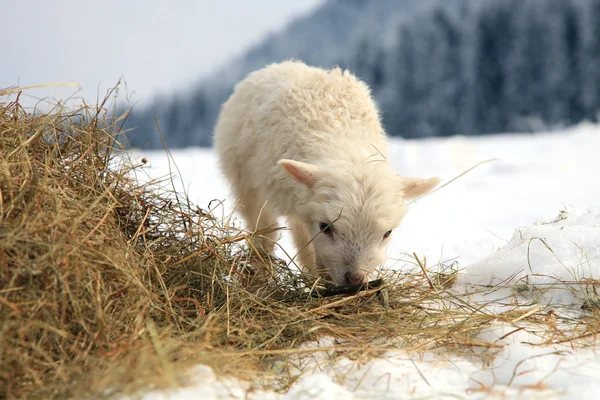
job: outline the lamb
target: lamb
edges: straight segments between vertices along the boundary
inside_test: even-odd
[[[347,71],[336,68],[328,70],[309,66],[299,61],[284,61],[251,73],[236,86],[232,95],[223,105],[214,130],[214,144],[224,176],[230,181],[234,194],[239,201],[240,211],[250,229],[261,231],[277,227],[278,217],[286,217],[298,252],[296,262],[339,285],[362,283],[368,274],[385,261],[385,255],[393,229],[399,225],[407,209],[405,201],[428,193],[440,182],[438,177],[428,179],[398,176],[389,164],[387,138],[381,123],[378,109],[366,84]],[[278,237],[275,231],[256,237],[256,244],[262,251],[272,254]]]

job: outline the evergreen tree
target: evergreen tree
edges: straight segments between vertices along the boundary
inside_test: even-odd
[[[428,105],[429,124],[433,132],[441,136],[447,136],[456,134],[463,95],[464,82],[461,55],[462,38],[458,23],[451,18],[447,11],[440,8],[433,13],[431,24],[436,44],[431,55],[430,64],[432,68],[430,78],[434,83]]]
[[[416,80],[414,78],[417,73],[417,52],[414,34],[407,26],[402,26],[398,31],[397,50],[393,53],[394,57],[390,58],[388,65],[386,76],[389,77],[387,83],[393,95],[389,101],[383,104],[384,123],[388,132],[393,135],[401,135],[405,137],[417,137],[418,111],[416,107],[418,95],[418,89]]]
[[[373,91],[378,91],[385,80],[384,72],[385,56],[383,49],[368,39],[368,37],[363,37],[358,44],[354,62],[349,67],[358,77],[368,83]]]
[[[566,91],[568,115],[568,123],[576,123],[582,120],[585,116],[585,111],[583,95],[583,89],[582,52],[583,20],[576,6],[572,1],[566,2],[563,17],[565,49],[566,49],[568,64],[567,78],[564,83]]]
[[[589,27],[585,45],[584,66],[581,67],[584,71],[583,76],[583,101],[586,114],[589,118],[597,119],[597,114],[600,109],[600,0],[590,0],[587,9],[587,17],[586,26]]]
[[[491,3],[483,8],[477,17],[476,26],[476,37],[474,67],[475,80],[474,91],[475,99],[474,122],[473,131],[484,133],[504,130],[508,127],[507,98],[507,83],[506,74],[508,69],[507,62],[513,39],[514,30],[512,26],[514,19],[512,7],[506,7],[513,2],[502,1]]]

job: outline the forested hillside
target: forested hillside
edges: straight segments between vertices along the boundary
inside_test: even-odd
[[[419,0],[331,0],[311,15],[294,22],[282,32],[275,34],[192,87],[167,97],[156,98],[151,107],[134,109],[127,126],[135,129],[130,139],[133,146],[162,147],[154,120],[156,114],[169,147],[207,146],[211,144],[212,129],[222,103],[230,94],[235,84],[249,72],[272,62],[295,58],[317,66],[329,67],[337,65],[351,70],[370,84],[383,113],[384,123],[389,134],[407,137],[444,136],[458,134],[472,135],[498,132],[533,131],[570,125],[585,119],[596,120],[600,104],[600,0]]]

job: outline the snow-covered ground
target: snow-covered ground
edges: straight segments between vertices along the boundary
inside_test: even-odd
[[[493,158],[497,160],[480,166],[447,186],[412,205],[400,228],[396,231],[388,252],[392,268],[410,268],[406,254],[426,256],[430,265],[457,260],[462,272],[454,290],[472,293],[480,284],[497,284],[511,278],[515,283],[527,274],[528,289],[540,304],[581,305],[586,294],[583,289],[567,290],[569,283],[586,278],[600,279],[600,126],[583,124],[562,132],[527,135],[503,135],[475,138],[458,137],[417,141],[392,139],[390,160],[399,173],[416,176],[439,176],[448,181],[479,162]],[[514,326],[499,323],[479,335],[482,340],[505,346],[488,361],[440,352],[408,355],[400,350],[392,352],[382,359],[360,362],[341,359],[331,364],[324,353],[313,358],[310,367],[286,394],[255,390],[247,394],[248,384],[232,378],[217,378],[208,367],[198,366],[197,381],[188,388],[147,394],[145,399],[180,398],[332,399],[337,398],[505,398],[597,398],[600,390],[600,357],[593,348],[576,349],[566,345],[539,345],[543,339],[525,330],[512,333]],[[216,209],[226,216],[235,202],[218,170],[215,155],[208,149],[187,149],[171,152],[191,199],[206,209],[212,199],[225,200],[224,209]],[[165,176],[169,170],[164,152],[146,152],[153,177]],[[293,253],[289,236],[285,232],[280,244]],[[499,291],[486,300],[498,300],[508,295]],[[324,338],[319,345],[328,346],[328,339]]]

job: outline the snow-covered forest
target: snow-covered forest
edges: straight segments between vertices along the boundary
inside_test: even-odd
[[[151,148],[162,147],[154,117],[156,115],[169,147],[210,146],[212,129],[221,104],[230,94],[235,84],[249,72],[269,63],[295,57],[311,64],[326,67],[337,65],[351,70],[371,85],[383,114],[384,123],[389,134],[408,138],[547,130],[568,126],[583,120],[596,120],[600,102],[600,0],[490,0],[483,2],[464,0],[423,0],[419,2],[391,0],[331,0],[310,15],[297,20],[281,32],[274,34],[210,76],[178,92],[157,97],[149,107],[135,106],[127,126],[135,129],[130,136],[131,145]]]

